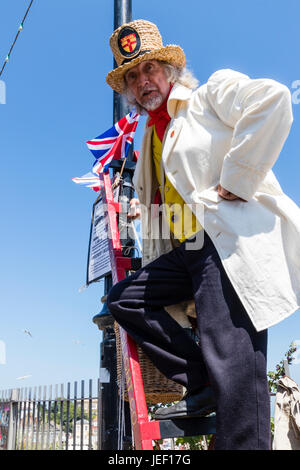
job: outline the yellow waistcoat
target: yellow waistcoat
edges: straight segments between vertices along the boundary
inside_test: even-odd
[[[171,231],[174,234],[175,238],[182,242],[196,234],[202,227],[190,209],[171,183],[165,175],[164,180],[164,192],[165,214],[167,220]],[[155,126],[153,126],[152,143],[152,150],[156,176],[161,189],[162,188],[161,175],[161,162],[162,144],[156,132]]]

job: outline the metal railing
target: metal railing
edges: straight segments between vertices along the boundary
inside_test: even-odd
[[[87,383],[83,381],[65,384],[5,390],[0,392],[0,436],[4,436],[0,442],[0,448],[23,450],[98,450],[100,443],[100,418],[101,408],[100,404],[101,386],[99,379],[93,382],[92,378]]]
[[[78,382],[56,385],[4,390],[0,391],[0,450],[101,450],[101,424],[102,413],[101,398],[102,382],[98,379]],[[269,392],[270,398],[277,394]]]

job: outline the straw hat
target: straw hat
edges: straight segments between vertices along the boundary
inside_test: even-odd
[[[117,92],[122,93],[124,89],[124,75],[126,71],[143,61],[156,59],[157,60],[165,61],[176,66],[183,67],[186,62],[184,51],[178,45],[171,45],[163,46],[162,39],[158,29],[156,25],[146,20],[136,20],[121,26],[114,31],[110,39],[110,46],[117,64],[117,68],[108,73],[106,80],[109,85]]]

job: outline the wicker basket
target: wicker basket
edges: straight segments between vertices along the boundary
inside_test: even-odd
[[[173,381],[166,378],[154,365],[141,349],[139,346],[137,348],[144,388],[146,402],[147,404],[168,403],[180,400],[183,395],[183,387]],[[119,328],[118,324],[115,321],[114,326],[116,339],[117,361],[117,366],[118,384],[121,384],[122,368],[122,352]],[[127,391],[125,388],[124,399],[128,402],[128,396]]]

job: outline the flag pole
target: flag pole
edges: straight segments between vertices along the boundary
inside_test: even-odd
[[[110,316],[111,320],[106,328],[100,327],[103,331],[103,337],[100,349],[100,378],[101,388],[100,392],[102,413],[100,424],[101,428],[99,449],[104,450],[117,450],[119,441],[118,404],[119,400],[118,387],[116,345],[116,340],[113,325],[113,318],[107,310],[106,304],[104,303],[105,315]],[[133,169],[134,165],[128,165],[128,162],[133,163],[133,145],[128,152],[126,161],[121,162],[115,159],[110,163],[110,168],[114,175],[120,171],[120,164],[123,163],[121,170],[122,172],[122,196],[130,200],[133,196],[134,191],[132,184]],[[132,0],[114,0],[114,30],[123,24],[132,20]],[[113,123],[117,122],[130,111],[123,97],[118,93],[114,91],[113,96]],[[127,401],[124,404],[125,437],[122,439],[123,443],[123,449],[129,449],[132,445],[130,411]],[[104,277],[104,300],[112,286],[112,276],[110,274]],[[130,239],[123,239],[120,232],[122,246],[130,246],[134,245],[134,241]],[[105,375],[111,378],[108,383],[101,383],[101,375]],[[97,318],[102,312],[97,316],[92,320],[97,324]],[[117,65],[114,59],[114,69]]]

